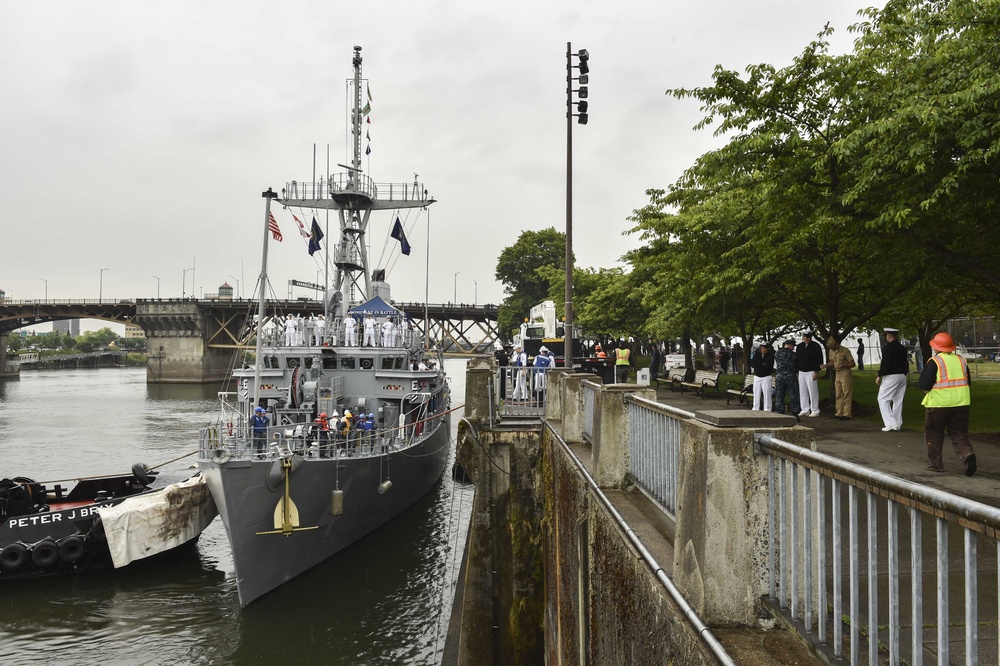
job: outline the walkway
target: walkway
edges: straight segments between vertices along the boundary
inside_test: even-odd
[[[944,453],[945,474],[926,471],[926,449],[923,436],[923,423],[905,423],[902,431],[881,432],[881,419],[855,418],[849,421],[842,421],[832,418],[833,410],[822,399],[823,409],[820,417],[802,417],[801,425],[815,429],[818,451],[861,465],[975,500],[993,506],[1000,507],[1000,464],[998,450],[1000,439],[996,434],[987,435],[973,434],[971,438],[977,454],[977,473],[971,478],[964,476],[964,467],[956,458],[950,447],[950,440],[946,437]],[[724,396],[712,396],[702,399],[689,394],[682,394],[663,387],[657,389],[657,401],[689,411],[731,409],[748,410],[747,405],[727,404]]]

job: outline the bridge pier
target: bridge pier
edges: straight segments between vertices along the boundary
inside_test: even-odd
[[[0,334],[0,380],[9,379],[19,379],[19,365],[8,359],[7,348],[8,334]]]
[[[136,304],[136,323],[144,329],[147,339],[147,384],[201,384],[225,381],[231,374],[234,349],[209,346],[207,339],[212,330],[208,312],[199,306],[197,301],[147,301]]]

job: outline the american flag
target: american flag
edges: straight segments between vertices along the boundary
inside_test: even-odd
[[[277,223],[273,215],[273,213],[269,213],[269,222],[268,226],[273,236],[274,240],[281,242],[282,240],[282,235]]]

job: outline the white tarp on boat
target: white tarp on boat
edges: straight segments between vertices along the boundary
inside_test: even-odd
[[[103,524],[114,566],[119,569],[130,563],[180,546],[196,537],[210,524],[217,514],[217,508],[202,475],[198,474],[190,479],[167,486],[158,491],[129,498],[117,505],[97,509]]]

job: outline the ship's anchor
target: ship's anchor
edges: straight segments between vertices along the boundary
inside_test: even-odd
[[[300,527],[298,511],[289,493],[290,484],[289,477],[292,465],[291,459],[286,457],[281,459],[281,465],[284,476],[284,494],[277,504],[274,511],[274,530],[255,533],[259,535],[280,534],[288,537],[292,532],[318,529],[318,526]]]

